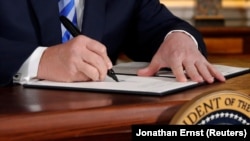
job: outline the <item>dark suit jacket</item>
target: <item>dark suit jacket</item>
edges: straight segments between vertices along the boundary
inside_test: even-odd
[[[185,30],[194,36],[198,42],[199,48],[204,55],[206,54],[205,45],[199,32],[187,23],[171,14],[164,6],[159,3],[159,0],[85,0],[85,5],[83,22],[82,27],[82,33],[101,42],[107,46],[108,54],[114,64],[120,52],[123,52],[136,61],[150,61],[152,57],[168,32],[174,29],[181,29]],[[12,78],[26,59],[30,56],[37,46],[49,46],[61,43],[61,34],[58,5],[58,0],[2,0],[0,3],[0,84],[1,86],[12,83]]]

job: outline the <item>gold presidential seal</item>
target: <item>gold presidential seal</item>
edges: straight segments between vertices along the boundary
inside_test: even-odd
[[[196,97],[182,106],[180,110],[176,113],[170,122],[170,124],[189,125],[250,125],[250,95],[248,94],[238,92],[231,90],[225,90],[221,91],[206,93],[202,95]]]

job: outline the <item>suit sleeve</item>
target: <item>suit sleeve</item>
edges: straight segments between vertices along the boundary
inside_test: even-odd
[[[10,40],[5,39],[0,37],[0,80],[0,86],[5,86],[11,84],[12,84],[12,80],[13,76],[14,76],[25,61],[32,53],[34,50],[36,45],[34,45],[22,42]]]
[[[162,42],[163,42],[164,38],[170,31],[175,30],[183,30],[187,32],[193,36],[197,42],[200,51],[206,58],[206,47],[201,34],[198,30],[187,22],[179,18],[174,15],[163,5],[157,0],[139,0],[137,6],[137,10],[134,22],[135,26],[130,30],[134,30],[137,32],[134,34],[129,34],[131,35],[128,40],[124,48],[126,54],[132,59],[136,61],[150,61]],[[137,55],[142,54],[144,55]]]

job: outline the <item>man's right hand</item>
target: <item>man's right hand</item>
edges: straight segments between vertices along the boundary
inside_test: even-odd
[[[48,47],[43,54],[40,61],[39,65],[37,79],[44,79],[54,81],[66,82],[85,81],[100,81],[104,80],[107,74],[108,69],[112,68],[112,63],[107,55],[106,48],[104,45],[99,42],[89,38],[83,35],[80,35],[76,37],[63,44],[59,44],[54,46]]]

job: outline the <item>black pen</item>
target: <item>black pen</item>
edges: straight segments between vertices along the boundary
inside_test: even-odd
[[[60,16],[60,19],[62,23],[65,27],[72,35],[74,37],[75,37],[81,34],[80,30],[75,26],[74,25],[69,19],[64,16]],[[107,73],[108,77],[109,76],[117,82],[119,82],[119,81],[113,70],[114,69],[109,69]]]

